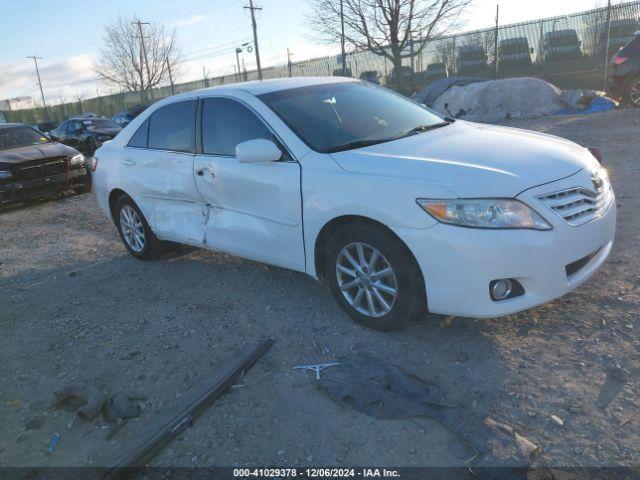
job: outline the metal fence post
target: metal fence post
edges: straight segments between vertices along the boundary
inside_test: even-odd
[[[603,91],[607,90],[608,75],[609,57],[610,44],[611,24],[611,0],[608,0],[607,10],[606,15],[606,43],[604,56],[604,60]]]
[[[496,9],[496,21],[495,25],[494,46],[494,66],[493,79],[496,80],[498,76],[498,46],[499,24],[499,4],[497,4]]]

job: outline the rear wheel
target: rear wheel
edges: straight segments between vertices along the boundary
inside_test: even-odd
[[[626,103],[635,107],[640,107],[640,73],[630,78],[625,89],[624,99]]]
[[[334,233],[328,244],[325,260],[325,275],[334,296],[342,308],[357,322],[369,328],[385,331],[399,330],[426,309],[426,298],[424,284],[419,268],[407,247],[397,238],[382,228],[363,224],[344,226]]]
[[[154,260],[160,257],[162,252],[162,243],[155,235],[152,231],[140,210],[130,197],[123,195],[118,200],[114,209],[114,217],[122,242],[130,253],[135,257],[141,260]]]

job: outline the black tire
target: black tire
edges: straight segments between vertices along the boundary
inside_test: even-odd
[[[640,107],[640,97],[636,97],[636,101],[632,96],[638,95],[637,91],[640,91],[640,74],[636,74],[631,77],[627,82],[624,90],[623,99],[624,103],[637,108]]]
[[[128,195],[121,195],[117,201],[113,210],[114,220],[118,230],[122,242],[127,250],[136,258],[144,261],[155,260],[161,257],[163,249],[163,242],[157,238],[149,226],[143,214],[133,200]],[[131,246],[129,242],[125,237],[121,223],[121,213],[125,207],[129,207],[135,211],[142,226],[142,230],[144,235],[144,245],[142,249],[138,251]]]
[[[426,311],[426,295],[422,274],[413,256],[406,246],[395,236],[381,227],[364,223],[345,225],[333,233],[326,247],[325,255],[324,276],[336,300],[346,313],[358,323],[368,328],[383,331],[392,331],[401,329],[417,317]],[[397,295],[389,311],[381,316],[366,315],[352,306],[340,289],[337,269],[336,265],[344,247],[361,243],[374,248],[391,267],[394,275],[393,280],[397,291]],[[366,289],[358,286],[351,297],[354,301],[361,289],[366,293]],[[376,300],[375,303],[383,313],[382,304]]]
[[[89,155],[93,155],[97,149],[97,144],[94,138],[93,137],[89,137],[86,142],[87,146],[86,148],[87,152]]]
[[[72,187],[73,191],[77,194],[83,194],[91,192],[91,179],[90,174],[87,173],[85,176],[75,182]]]

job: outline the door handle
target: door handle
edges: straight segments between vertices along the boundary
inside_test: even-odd
[[[209,172],[212,178],[215,178],[215,173],[209,168],[201,168],[197,170],[196,173],[199,176],[204,176],[205,170]]]
[[[130,158],[124,158],[123,160],[122,158],[121,164],[127,166],[131,166],[136,165],[136,161]]]

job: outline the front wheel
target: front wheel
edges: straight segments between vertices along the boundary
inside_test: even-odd
[[[381,228],[364,224],[345,226],[335,232],[329,242],[325,259],[325,274],[334,297],[345,311],[357,322],[368,328],[385,331],[400,330],[414,318],[426,310],[426,296],[421,273],[410,251],[398,238]]]
[[[634,76],[629,80],[625,89],[624,99],[626,103],[635,107],[640,107],[640,74]]]
[[[114,217],[122,242],[129,252],[135,257],[141,260],[155,260],[161,256],[162,248],[162,243],[155,235],[148,224],[142,213],[130,197],[123,195],[118,200],[114,209]]]

